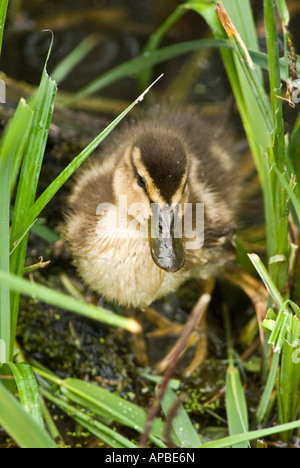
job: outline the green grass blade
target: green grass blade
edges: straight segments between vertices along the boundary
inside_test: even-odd
[[[223,0],[224,6],[230,18],[235,26],[238,27],[239,32],[247,48],[256,51],[260,51],[259,43],[256,30],[256,26],[250,1],[246,0],[242,3],[238,0]],[[261,78],[262,81],[262,75]]]
[[[273,392],[278,372],[278,368],[280,359],[280,355],[279,352],[274,353],[272,359],[272,363],[268,375],[267,381],[257,409],[256,416],[258,423],[263,423],[265,419],[266,413],[267,415],[271,399],[272,392]]]
[[[286,333],[288,329],[289,318],[291,313],[288,306],[290,303],[290,301],[284,301],[281,295],[271,277],[268,273],[265,267],[262,262],[256,254],[250,254],[249,257],[256,269],[264,283],[271,296],[279,308],[279,312],[277,316],[276,321],[269,339],[269,343],[272,344],[275,352],[280,352]]]
[[[27,134],[27,130],[30,125],[32,115],[31,111],[23,99],[21,100],[17,109],[14,117],[4,134],[1,141],[0,156],[0,256],[0,269],[8,272],[10,271],[9,248],[8,244],[10,236],[10,185],[12,169],[18,150]],[[9,361],[9,355],[13,342],[11,334],[10,297],[10,289],[8,285],[0,283],[0,338],[3,349],[1,355],[1,363]],[[3,355],[4,349],[6,356]]]
[[[299,410],[299,398],[297,397],[300,378],[300,369],[299,362],[293,362],[293,354],[295,350],[293,344],[298,342],[300,335],[300,323],[298,317],[292,315],[288,307],[290,304],[297,315],[298,306],[290,301],[284,301],[273,281],[260,259],[254,254],[249,255],[252,262],[265,284],[270,294],[280,310],[275,322],[272,325],[272,331],[268,342],[273,345],[274,351],[271,367],[268,376],[266,384],[256,415],[258,422],[263,422],[268,411],[270,399],[278,376],[279,374],[279,380],[277,388],[280,418],[280,422],[286,422],[296,417]],[[296,404],[297,411],[294,409]]]
[[[147,414],[143,409],[132,403],[110,392],[109,390],[101,388],[95,384],[72,378],[60,379],[52,373],[49,373],[46,369],[36,368],[35,372],[40,376],[60,387],[64,395],[71,401],[79,405],[94,414],[107,424],[111,424],[114,421],[124,425],[133,429],[140,433],[143,433],[145,423],[147,418]],[[164,427],[163,423],[160,419],[156,418],[152,428],[150,439],[159,447],[166,447],[162,441],[164,436]]]
[[[278,10],[281,21],[284,26],[286,26],[288,25],[290,20],[290,16],[288,8],[286,4],[285,0],[275,0]]]
[[[248,255],[256,270],[260,276],[273,299],[276,303],[279,309],[283,308],[284,301],[274,282],[273,281],[264,265],[259,257],[255,254],[250,254]]]
[[[284,330],[286,330],[286,328],[289,317],[288,311],[283,307],[284,308],[280,309],[279,313],[275,322],[275,325],[269,338],[268,343],[272,345],[275,352],[280,352],[281,349],[284,336]]]
[[[273,118],[272,144],[269,153],[272,157],[272,160],[278,165],[278,169],[283,173],[287,165],[288,155],[286,151],[285,136],[285,131],[283,117],[283,101],[279,98],[281,95],[281,84],[279,54],[277,27],[275,12],[275,4],[273,0],[264,0],[264,6],[267,46],[269,61],[270,94],[272,106]],[[276,226],[276,233],[275,242],[268,241],[269,256],[276,255],[283,255],[287,258],[285,262],[276,262],[271,265],[271,270],[272,276],[281,291],[286,287],[288,272],[288,261],[287,261],[289,250],[288,236],[289,220],[289,209],[286,209],[286,203],[287,195],[278,179],[274,177],[273,182],[274,206],[274,211]]]
[[[300,224],[300,202],[297,196],[294,191],[296,187],[296,185],[295,184],[293,188],[287,180],[285,175],[282,174],[276,165],[273,165],[271,169],[275,171],[278,178],[280,182],[286,191],[291,200],[295,210],[299,222]]]
[[[55,82],[50,79],[45,71],[42,78],[38,92],[30,104],[34,113],[27,144],[26,151],[26,156],[23,162],[13,215],[12,224],[12,236],[14,236],[26,213],[33,203],[35,198],[42,163],[52,116],[57,89]],[[15,271],[13,267],[11,271]]]
[[[9,366],[14,376],[16,383],[21,404],[27,413],[31,415],[33,419],[38,423],[41,428],[44,428],[44,424],[43,420],[41,402],[38,388],[36,380],[33,372],[29,364],[24,362],[15,364],[13,363],[8,363],[8,367]]]
[[[257,100],[253,94],[253,90],[247,79],[245,80],[244,70],[238,58],[232,51],[222,49],[221,53],[223,61],[237,104],[244,126],[249,143],[256,165],[260,178],[262,181],[261,153],[261,148],[266,148],[266,123],[261,113]],[[219,39],[228,38],[215,12],[215,4],[207,4],[204,6],[202,2],[188,2],[189,7],[200,14],[208,23],[215,37]],[[236,23],[235,26],[243,35],[242,25]],[[237,5],[235,1],[234,2],[233,5]],[[250,18],[250,25],[252,20]]]
[[[243,29],[244,21],[241,20],[242,15],[237,16],[236,24],[232,23],[231,14],[230,17],[221,2],[218,6],[217,13],[228,36],[233,45],[235,52],[234,58],[241,88],[248,112],[251,119],[248,123],[259,130],[257,121],[260,121],[264,132],[261,136],[264,149],[266,146],[266,139],[267,131],[272,132],[272,118],[271,111],[267,95],[265,91],[261,77],[261,73],[255,67],[248,51],[247,46],[243,39],[243,32],[245,36],[245,32]],[[234,12],[239,4],[237,0],[228,0],[226,3],[227,9],[230,4]],[[252,13],[248,21],[252,20]],[[249,0],[245,0],[246,5]]]
[[[203,442],[197,433],[191,421],[182,404],[177,407],[175,417],[172,420],[172,426],[173,432],[176,438],[177,443],[176,445],[180,448],[193,448],[201,446]],[[162,408],[167,420],[171,412],[175,404],[177,406],[177,399],[176,395],[171,388],[168,388],[165,393],[162,402]]]
[[[230,435],[236,435],[249,430],[247,405],[243,389],[239,371],[235,366],[231,365],[227,368],[226,381],[226,394],[225,392],[226,409],[229,431]],[[239,444],[233,445],[233,448],[249,448],[249,443],[246,441]]]
[[[297,179],[297,181],[300,176],[300,113],[299,111],[298,117],[291,136],[290,135],[289,148],[289,152],[295,172]],[[297,192],[299,195],[299,188],[297,185]],[[300,64],[300,60],[299,58],[299,62]]]
[[[33,226],[32,228],[32,232],[39,236],[40,238],[45,240],[50,243],[54,243],[61,239],[61,238],[56,232],[51,229],[43,222],[44,220],[39,219]]]
[[[258,65],[263,69],[267,71],[269,71],[269,61],[268,56],[266,53],[259,51],[255,51],[249,48],[249,52],[252,59],[254,63]],[[286,70],[285,59],[283,56],[279,61],[279,65],[280,73],[281,80],[286,82],[289,77]],[[299,55],[297,56],[298,60],[297,69],[298,73],[300,72],[300,68]]]
[[[225,308],[223,313],[228,353],[228,358],[229,364],[226,373],[226,383],[225,398],[228,427],[230,435],[236,435],[249,430],[248,413],[247,403],[245,397],[239,369],[235,365],[235,354],[232,339],[232,330],[228,310]],[[233,445],[233,448],[248,448],[250,444],[246,441],[239,444]]]
[[[50,437],[30,415],[26,412],[22,406],[16,399],[3,385],[0,380],[0,424],[15,441],[20,448],[57,448],[54,442]]]
[[[150,55],[157,50],[163,38],[169,29],[180,20],[181,17],[185,14],[186,10],[181,4],[175,10],[160,26],[150,37],[143,49],[143,54]],[[145,88],[150,82],[153,71],[153,67],[156,63],[150,63],[146,69],[142,69],[139,74],[139,82],[141,89]]]
[[[0,56],[1,58],[2,45],[4,29],[6,16],[7,8],[8,4],[8,0],[1,0],[0,5]]]
[[[120,449],[136,449],[139,447],[130,441],[120,434],[104,425],[98,421],[94,420],[82,412],[78,412],[73,414],[73,418],[77,423],[81,425],[91,433],[105,443],[110,447]]]
[[[287,338],[283,343],[283,348],[279,375],[278,390],[277,394],[278,406],[279,422],[284,423],[295,420],[299,417],[300,403],[300,395],[299,391],[300,379],[300,362],[299,358],[300,340],[300,321],[296,316],[290,317],[290,323],[289,330],[287,334]],[[282,440],[286,442],[290,441],[291,433],[289,431],[281,435]]]
[[[0,257],[0,269],[9,272],[9,251],[7,250],[9,242],[9,190],[8,185],[9,181],[9,166],[7,170],[3,171],[0,176],[0,217],[1,221],[0,226],[0,244],[1,248]],[[11,343],[11,333],[10,310],[10,289],[8,285],[0,284],[0,338],[3,347],[4,345],[5,355],[1,352],[1,363],[7,362],[9,358],[9,351]],[[5,178],[8,182],[7,184],[2,183],[2,178]]]
[[[280,138],[282,147],[280,151],[284,151],[284,132],[283,123],[282,100],[278,99],[281,94],[281,84],[280,71],[279,52],[278,39],[275,14],[275,5],[273,0],[264,0],[265,23],[267,32],[266,36],[269,64],[270,92],[274,120],[277,130],[281,134],[277,135],[274,131],[274,138]],[[284,153],[280,156],[284,157]],[[280,166],[281,170],[282,166]]]
[[[62,389],[68,398],[78,403],[78,396],[82,402],[85,401],[85,407],[89,408],[89,404],[91,404],[92,411],[99,411],[99,415],[103,417],[103,412],[108,417],[117,422],[133,429],[139,433],[143,433],[147,417],[146,413],[143,409],[132,403],[116,395],[105,389],[103,389],[94,384],[76,379],[65,379],[62,383]],[[160,419],[156,419],[153,425],[151,433],[149,437],[152,442],[161,447],[165,446],[162,441],[164,437],[163,424]]]
[[[65,412],[81,425],[87,429],[91,433],[107,444],[111,447],[116,448],[137,448],[137,446],[132,443],[127,439],[113,430],[96,420],[94,415],[91,416],[81,410],[78,409],[68,403],[62,399],[55,396],[45,389],[41,389],[43,396]]]
[[[151,373],[147,372],[147,370],[143,370],[139,373],[141,377],[149,381],[150,382],[157,384],[159,384],[163,381],[163,377],[159,375],[155,375]],[[171,378],[168,383],[168,388],[169,388],[176,391],[177,390],[179,390],[181,384],[180,380]]]
[[[101,91],[106,87],[125,77],[131,76],[135,76],[139,71],[147,69],[152,65],[158,64],[187,53],[204,48],[212,47],[221,48],[230,48],[230,44],[225,40],[205,39],[200,40],[185,42],[166,47],[150,52],[145,52],[141,55],[122,64],[108,71],[79,91],[66,104],[67,106],[71,106],[84,98]]]
[[[31,283],[30,281],[8,273],[6,272],[0,271],[0,282],[9,286],[12,290],[23,294],[27,296],[32,296],[42,301],[61,308],[84,316],[112,326],[124,328],[134,333],[140,330],[139,324],[133,320],[118,316],[110,312],[92,305],[85,303],[61,293],[41,285]]]
[[[21,99],[17,108],[14,116],[12,120],[8,125],[1,139],[0,152],[0,175],[5,165],[15,158],[18,149],[23,140],[27,137],[27,132],[31,124],[32,112],[27,104],[24,99]]]
[[[137,445],[136,445],[117,432],[111,429],[99,421],[95,419],[94,415],[90,415],[79,409],[71,405],[62,399],[55,396],[45,389],[41,389],[41,392],[46,399],[50,401],[67,414],[67,415],[72,417],[77,423],[81,425],[91,433],[109,446],[113,448],[137,448]]]
[[[22,224],[15,235],[11,235],[11,255],[32,226],[37,218],[48,203],[62,186],[74,173],[78,168],[109,134],[138,103],[143,100],[143,99],[146,94],[157,81],[157,80],[149,87],[129,106],[109,125],[62,171],[56,179],[52,182],[28,211]]]
[[[31,101],[30,106],[33,110],[33,115],[21,171],[13,214],[11,229],[11,238],[14,238],[26,214],[34,202],[47,140],[56,97],[57,89],[56,83],[48,77],[46,69],[44,69],[40,85],[38,91]],[[27,236],[23,236],[22,242],[11,256],[10,263],[10,271],[22,277],[24,268],[28,238]],[[13,343],[16,331],[17,320],[19,307],[19,294],[15,293],[11,295],[11,331],[12,339],[10,351],[11,357],[13,352]]]
[[[265,429],[261,429],[253,431],[247,432],[243,434],[236,435],[227,437],[214,441],[204,444],[201,448],[223,448],[227,447],[244,442],[248,440],[262,439],[275,434],[279,434],[286,431],[300,428],[300,420],[292,422]]]
[[[51,73],[52,79],[58,84],[63,81],[78,64],[88,55],[98,42],[97,38],[93,34],[81,41],[79,45],[65,58],[59,63]]]
[[[274,174],[271,168],[274,163],[269,155],[268,151],[267,149],[264,155],[263,155],[261,160],[262,168],[262,181],[264,201],[265,222],[266,236],[268,248],[268,252],[271,257],[276,255],[276,245],[277,225],[276,220],[277,220],[275,212],[276,208],[273,194],[274,178]]]
[[[10,200],[10,193],[9,189],[10,181],[10,175],[12,164],[10,160],[4,166],[3,164],[0,173],[0,255],[0,269],[9,272],[10,265],[9,258],[9,232],[10,227],[9,222],[10,216],[9,212]],[[9,361],[9,351],[11,344],[11,332],[10,309],[10,289],[8,285],[0,283],[0,330],[1,350],[2,348],[0,364]],[[1,152],[1,156],[3,157],[3,152]]]

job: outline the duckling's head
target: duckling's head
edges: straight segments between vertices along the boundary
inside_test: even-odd
[[[173,132],[168,133],[164,128],[162,132],[158,126],[134,135],[124,150],[123,155],[114,174],[114,193],[117,200],[122,194],[127,196],[128,206],[138,203],[143,206],[142,215],[143,221],[147,226],[150,251],[153,259],[157,266],[169,272],[175,272],[183,267],[185,259],[184,249],[181,238],[176,235],[177,223],[180,217],[177,213],[183,213],[183,204],[187,202],[189,193],[188,183],[189,156],[183,140]]]

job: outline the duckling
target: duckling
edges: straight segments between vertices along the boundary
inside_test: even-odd
[[[64,232],[79,273],[88,286],[110,301],[115,301],[123,307],[145,310],[156,300],[174,291],[190,277],[206,281],[217,276],[234,256],[234,238],[240,191],[238,180],[238,160],[231,138],[216,125],[211,125],[203,118],[193,114],[180,111],[155,111],[145,117],[127,124],[122,130],[118,130],[104,151],[96,155],[77,177],[71,194],[67,202],[67,212]]]

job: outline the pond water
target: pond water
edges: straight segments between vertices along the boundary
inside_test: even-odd
[[[156,0],[142,1],[77,1],[38,1],[11,2],[12,5],[20,3],[21,7],[10,12],[4,41],[1,68],[4,72],[15,79],[35,84],[39,82],[41,72],[49,46],[50,38],[49,33],[41,32],[46,29],[52,30],[54,34],[54,44],[49,64],[49,71],[79,44],[82,39],[92,34],[96,35],[99,44],[87,58],[60,87],[74,92],[112,67],[138,55],[149,36],[167,16],[171,13],[179,2],[172,0],[161,2]],[[173,42],[192,39],[197,37],[202,21],[196,14],[189,15],[193,19],[181,22],[180,27],[176,27],[166,42]],[[127,86],[116,86],[111,94],[120,98],[130,97],[132,91]]]
[[[1,70],[14,79],[38,85],[51,39],[50,34],[42,30],[51,30],[54,34],[54,43],[48,67],[49,73],[85,38],[92,34],[96,36],[98,44],[86,58],[73,71],[64,82],[60,83],[60,89],[75,92],[111,68],[138,55],[149,36],[174,10],[181,1],[175,0],[149,0],[145,1],[141,0],[63,0],[11,0],[4,40],[1,62]],[[198,102],[213,102],[226,99],[230,90],[226,84],[227,80],[217,53],[202,54],[202,63],[193,69],[190,73],[199,74],[199,79],[194,82],[192,100]],[[167,45],[209,36],[208,28],[200,16],[190,11],[170,30],[162,44]],[[126,79],[105,90],[104,97],[132,100],[136,97],[137,89],[136,79]],[[180,68],[187,60],[186,56],[159,66],[157,71],[166,73],[164,79],[158,86],[164,89],[176,76]],[[296,46],[300,39],[299,22],[299,8],[296,1],[290,1],[291,8],[294,13],[291,26]],[[261,1],[254,0],[253,3],[257,21],[262,22]]]

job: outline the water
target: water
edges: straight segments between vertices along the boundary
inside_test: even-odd
[[[74,71],[59,88],[71,91],[76,91],[111,68],[138,55],[150,34],[173,10],[179,2],[174,0],[165,1],[162,6],[158,0],[149,0],[145,2],[141,0],[116,0],[112,1],[90,0],[83,2],[79,0],[66,1],[48,0],[44,1],[42,7],[40,1],[23,1],[22,8],[11,11],[8,15],[1,62],[1,70],[14,79],[38,85],[51,39],[50,34],[42,30],[51,29],[54,34],[54,43],[48,67],[50,73],[53,68],[77,46],[83,39],[91,34],[96,34],[99,41],[98,45],[80,65]],[[108,94],[116,98],[131,99],[132,91],[130,87],[131,83],[124,82],[122,88],[115,86]]]

